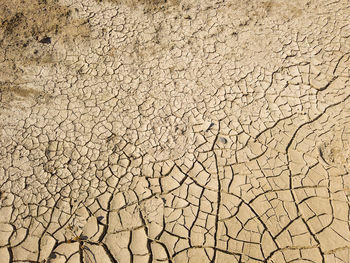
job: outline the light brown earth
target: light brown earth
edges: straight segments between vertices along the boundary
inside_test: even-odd
[[[0,262],[87,262],[91,263],[128,262],[181,263],[230,262],[350,262],[350,81],[350,2],[346,0],[256,0],[252,1],[234,0],[138,0],[0,0]]]

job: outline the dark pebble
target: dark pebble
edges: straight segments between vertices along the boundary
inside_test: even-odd
[[[40,43],[45,44],[51,44],[51,38],[49,37],[45,37],[39,41]]]
[[[210,124],[206,131],[207,133],[214,125],[214,123],[210,123]]]

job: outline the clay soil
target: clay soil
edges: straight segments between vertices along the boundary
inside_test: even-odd
[[[165,263],[304,262],[323,263],[350,262],[350,226],[349,222],[350,182],[350,6],[348,0],[298,0],[294,1],[274,0],[188,0],[0,0],[0,262],[8,262]]]

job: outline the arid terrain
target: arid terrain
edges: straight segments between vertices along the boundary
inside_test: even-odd
[[[350,2],[346,0],[104,0],[0,0],[0,262],[85,263],[256,263],[310,262],[315,263],[350,263]]]

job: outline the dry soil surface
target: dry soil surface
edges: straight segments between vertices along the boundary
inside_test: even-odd
[[[350,262],[350,2],[346,0],[219,0],[0,0],[0,262],[156,263],[313,262]]]

